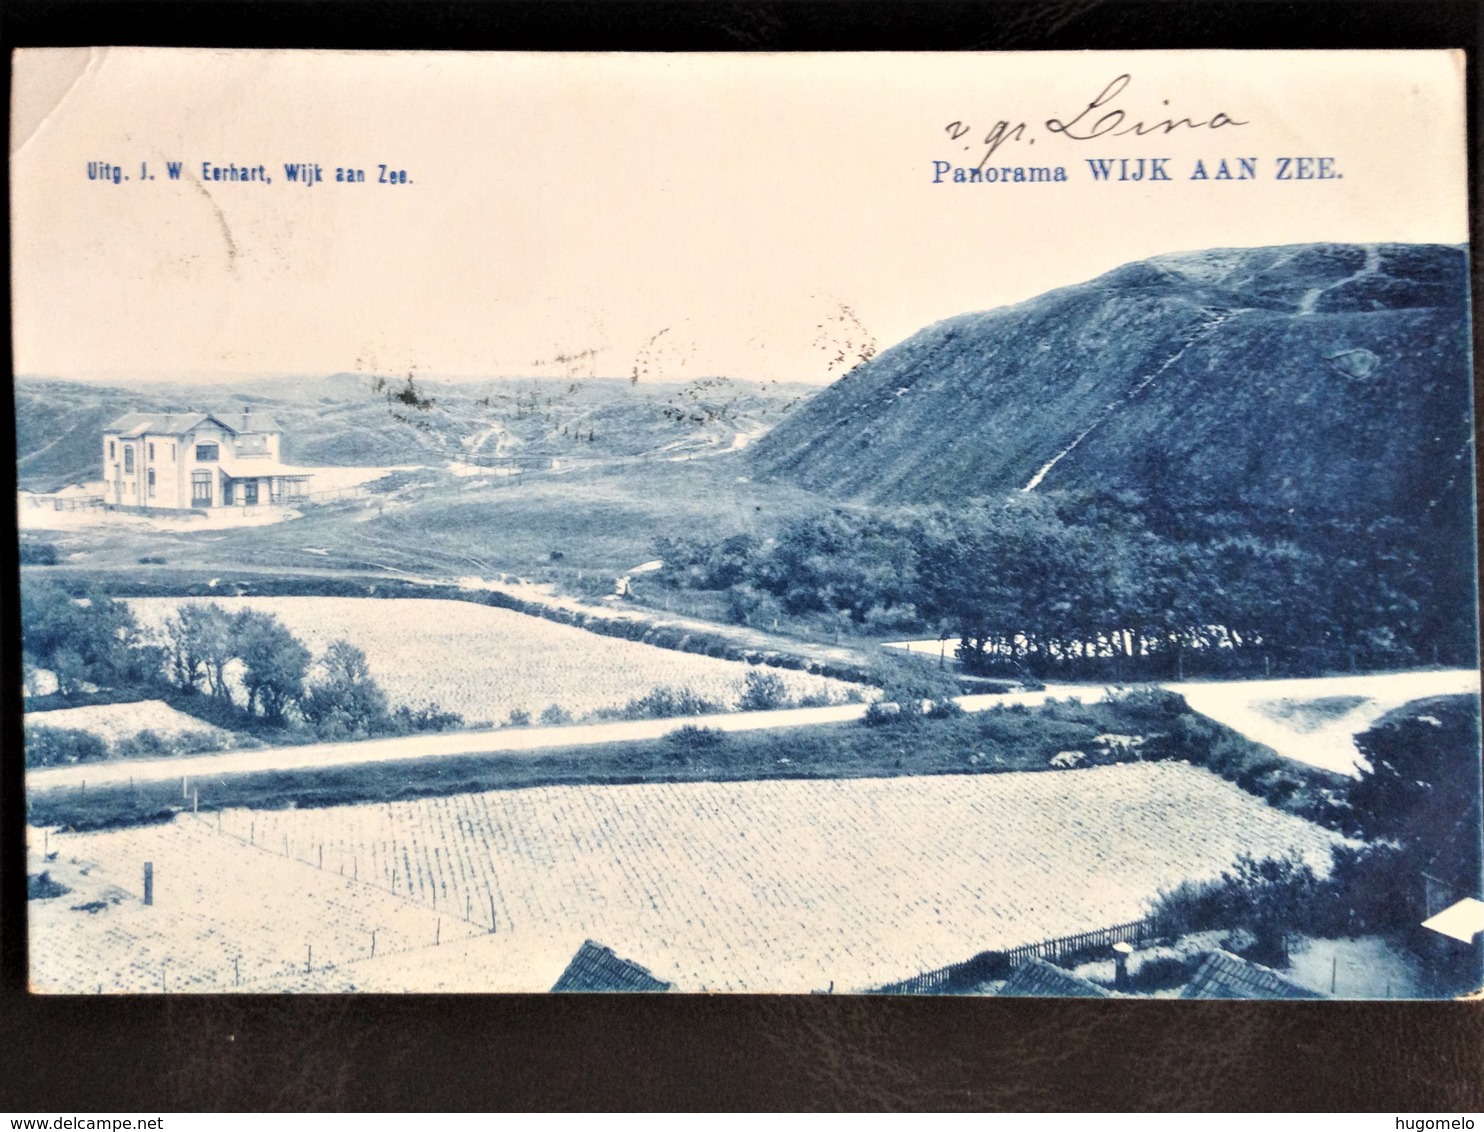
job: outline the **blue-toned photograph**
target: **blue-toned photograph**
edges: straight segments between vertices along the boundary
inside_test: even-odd
[[[1478,563],[1462,70],[1448,53],[849,56],[418,56],[116,49],[18,54],[13,169],[20,649],[31,989],[44,994],[714,992],[1166,999],[1442,999],[1484,986]],[[1377,125],[1326,100],[1341,81],[1389,111]],[[288,134],[281,109],[319,93],[313,123]]]

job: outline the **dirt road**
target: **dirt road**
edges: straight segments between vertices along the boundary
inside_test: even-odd
[[[349,766],[455,756],[517,756],[552,749],[658,738],[687,725],[730,732],[808,726],[855,721],[865,714],[866,704],[846,704],[837,706],[723,714],[676,718],[428,734],[382,739],[236,751],[175,758],[135,759],[28,770],[27,788],[32,791],[151,782]],[[967,711],[980,711],[999,704],[1041,704],[1049,697],[1078,696],[1086,701],[1103,697],[1105,688],[1064,684],[1044,691],[961,697],[959,701]]]
[[[174,758],[125,760],[28,770],[27,787],[31,791],[165,781],[177,778],[220,777],[460,756],[512,757],[553,749],[659,738],[686,725],[731,732],[812,726],[855,721],[865,714],[866,704],[601,723],[428,734],[394,738],[239,751]],[[1192,708],[1289,758],[1343,774],[1354,774],[1358,755],[1352,738],[1390,710],[1422,697],[1480,691],[1479,673],[1472,670],[1441,670],[1307,679],[1173,683],[1162,686],[1183,695]],[[957,702],[969,713],[1016,703],[1034,707],[1052,698],[1096,702],[1109,693],[1105,685],[1049,685],[1044,691],[958,697]]]

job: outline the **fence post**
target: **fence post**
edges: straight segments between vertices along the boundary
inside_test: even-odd
[[[143,904],[149,906],[153,904],[153,865],[152,861],[145,861],[143,868]]]

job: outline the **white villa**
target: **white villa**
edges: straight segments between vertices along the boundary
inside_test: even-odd
[[[102,430],[105,507],[183,511],[273,506],[304,497],[310,475],[303,469],[283,466],[279,460],[280,426],[272,417],[245,409],[224,413],[126,413]]]

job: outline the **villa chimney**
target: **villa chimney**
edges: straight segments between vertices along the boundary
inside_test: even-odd
[[[1126,990],[1129,984],[1128,960],[1134,949],[1129,943],[1121,941],[1112,945],[1115,961],[1115,989]]]

